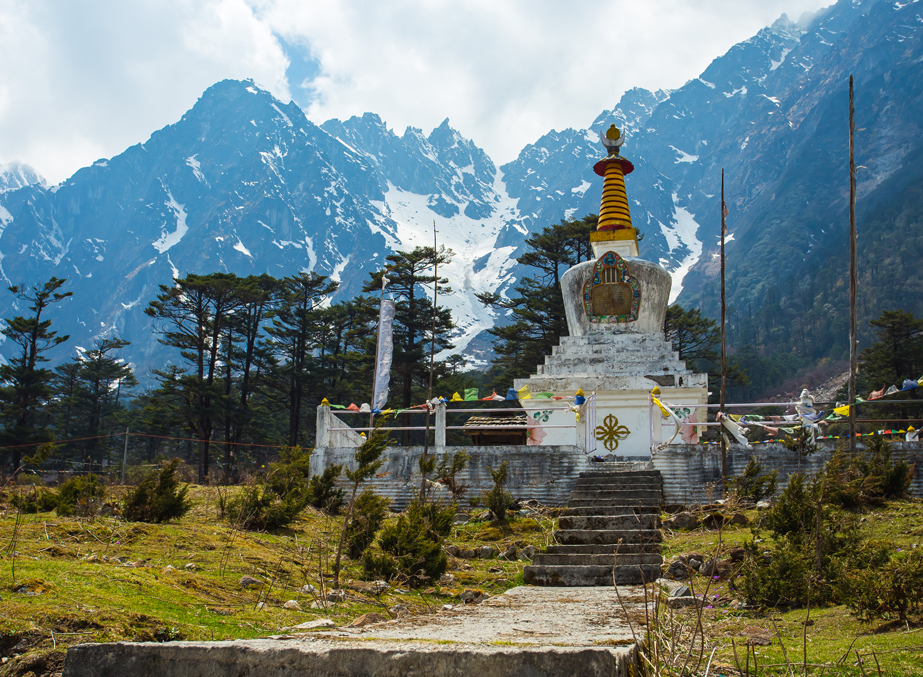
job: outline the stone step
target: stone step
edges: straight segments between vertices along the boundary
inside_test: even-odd
[[[595,516],[650,515],[659,515],[660,511],[660,506],[639,507],[637,506],[588,506],[586,507],[569,507],[563,510],[560,514],[561,517],[570,516],[582,516],[580,517]]]
[[[662,480],[662,476],[659,470],[646,470],[620,471],[597,467],[593,469],[580,472],[578,475],[578,479],[593,478],[600,478],[627,479],[631,478],[640,479]],[[598,463],[597,466],[601,466],[605,463]]]
[[[652,489],[625,489],[621,488],[613,489],[587,488],[575,488],[570,495],[569,500],[578,499],[598,499],[602,500],[613,499],[622,500],[624,505],[631,505],[638,501],[660,503],[662,496],[662,491],[660,488]]]
[[[639,585],[656,580],[660,575],[660,567],[655,565],[627,566],[616,566],[614,573],[612,566],[596,566],[590,565],[578,566],[556,565],[531,565],[524,568],[525,583],[531,585],[567,587],[590,586],[612,586],[614,581],[617,585]]]
[[[545,554],[598,554],[613,555],[617,549],[620,556],[623,554],[635,554],[639,553],[660,554],[662,549],[660,542],[656,543],[622,543],[617,546],[606,544],[602,545],[596,544],[580,544],[562,545],[556,544],[547,546]]]
[[[567,565],[580,566],[591,565],[612,567],[616,558],[612,553],[606,554],[575,554],[571,553],[555,554],[538,553],[533,557],[532,565]],[[620,552],[618,556],[618,566],[641,565],[660,565],[664,561],[660,553],[628,553],[624,554]]]
[[[621,488],[632,489],[646,489],[650,488],[660,490],[662,485],[660,478],[638,477],[579,477],[576,481],[575,486],[580,488],[591,487],[602,489],[612,488],[613,489]]]
[[[554,532],[554,537],[556,542],[563,545],[576,544],[585,544],[608,545],[614,546],[620,542],[625,543],[654,543],[662,541],[662,535],[660,530],[597,530],[575,529],[562,529]]]
[[[638,499],[629,501],[620,499],[604,499],[594,498],[590,499],[580,498],[569,498],[567,508],[588,507],[592,506],[607,507],[640,508],[649,508],[659,512],[661,498],[651,499]]]
[[[561,516],[558,520],[558,528],[565,530],[627,530],[636,529],[650,530],[659,528],[659,515],[646,515],[638,516],[631,514],[629,515],[599,516]]]

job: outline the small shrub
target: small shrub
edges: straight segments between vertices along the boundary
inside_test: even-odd
[[[408,513],[412,519],[421,519],[426,525],[428,537],[432,540],[441,543],[451,532],[454,525],[454,520],[456,513],[456,506],[452,504],[444,504],[437,502],[428,502],[424,504],[415,501],[408,508]]]
[[[57,493],[44,487],[32,487],[26,491],[14,493],[10,496],[10,503],[15,507],[25,513],[32,513],[49,512],[56,509],[58,502],[58,497]]]
[[[283,447],[280,451],[280,460],[270,465],[266,480],[266,485],[279,496],[287,496],[293,493],[305,494],[309,491],[310,465],[311,450],[304,451],[299,445],[292,447]]]
[[[450,457],[448,453],[444,453],[436,468],[435,472],[438,479],[450,492],[455,503],[461,500],[468,489],[469,485],[463,483],[458,480],[457,475],[466,467],[470,457],[466,451],[460,450]]]
[[[743,594],[748,603],[763,606],[785,605],[790,606],[800,606],[807,602],[808,594],[808,579],[814,564],[801,547],[788,538],[782,538],[771,552],[762,552],[757,545],[751,541],[744,544],[746,553],[739,581],[735,583],[735,589]]]
[[[180,518],[188,512],[192,503],[187,499],[188,485],[182,486],[176,476],[179,459],[173,459],[162,466],[161,470],[152,472],[135,488],[128,491],[124,499],[122,512],[126,520],[138,522],[161,523]]]
[[[730,488],[737,498],[756,502],[774,496],[776,491],[778,470],[774,470],[764,474],[762,465],[758,462],[755,456],[751,456],[745,469],[741,475],[730,479]]]
[[[807,457],[814,453],[818,450],[814,435],[811,429],[802,426],[795,435],[790,438],[783,438],[781,441],[784,446],[792,451],[798,452],[800,457]]]
[[[382,530],[380,541],[381,550],[392,558],[397,571],[406,576],[411,586],[420,586],[430,580],[437,579],[445,572],[447,565],[447,557],[441,547],[443,538],[439,533],[444,527],[444,517],[447,513],[445,508],[434,511],[429,507],[433,504],[423,505],[416,501],[408,507],[406,512],[390,523]],[[450,507],[452,513],[454,517],[454,507]]]
[[[848,456],[843,450],[838,450],[825,466],[823,473],[827,491],[827,500],[831,503],[847,508],[854,508],[866,505],[879,505],[889,498],[898,498],[906,495],[912,480],[913,466],[901,460],[896,463],[892,461],[892,452],[890,443],[882,437],[876,436],[871,438],[866,451],[853,457]]]
[[[105,497],[106,490],[99,480],[98,476],[90,474],[85,476],[76,476],[64,482],[58,489],[58,497],[56,509],[58,516],[87,516],[95,514]]]
[[[498,469],[489,468],[494,484],[493,488],[484,495],[484,502],[486,506],[493,514],[497,520],[504,520],[509,506],[512,502],[512,496],[505,489],[505,485],[508,478],[508,462],[504,460]]]
[[[351,519],[346,532],[347,554],[354,559],[360,559],[372,543],[383,524],[387,515],[387,508],[390,502],[387,498],[377,496],[371,489],[366,489],[356,501]]]
[[[344,489],[338,488],[335,484],[342,471],[343,466],[338,464],[331,464],[319,475],[315,475],[310,478],[308,490],[308,501],[310,505],[329,514],[336,514],[343,505],[346,493]]]
[[[368,548],[363,554],[362,559],[363,572],[366,579],[379,579],[390,580],[396,576],[398,572],[398,565],[395,558],[385,553],[376,552]]]
[[[816,512],[816,506],[815,493],[817,489],[815,482],[809,483],[804,475],[799,473],[794,473],[789,478],[789,482],[771,509],[767,512],[761,524],[778,536],[788,536],[801,543],[806,535],[814,529]]]
[[[292,494],[285,498],[280,497],[266,485],[255,484],[240,489],[230,497],[222,496],[219,500],[219,507],[223,515],[236,527],[248,530],[275,530],[287,526],[293,522],[304,508],[304,499]]]
[[[845,603],[860,620],[868,622],[876,618],[891,618],[895,615],[904,623],[908,623],[908,614],[920,608],[923,603],[923,552],[915,550],[894,553],[883,566],[868,568],[851,568],[847,573],[843,584]]]

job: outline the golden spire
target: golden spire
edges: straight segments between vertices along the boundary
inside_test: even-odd
[[[591,234],[591,242],[597,255],[610,250],[618,250],[621,255],[638,256],[637,233],[632,224],[625,185],[624,176],[632,172],[634,168],[631,162],[621,156],[618,151],[625,140],[619,129],[613,124],[604,133],[600,133],[600,139],[607,151],[607,157],[595,164],[594,169],[596,174],[604,177],[604,183],[598,222],[596,232]]]

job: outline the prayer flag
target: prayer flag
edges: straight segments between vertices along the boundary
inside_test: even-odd
[[[372,406],[379,409],[384,408],[387,402],[393,351],[393,324],[396,308],[396,301],[389,299],[382,299],[381,304],[377,348],[374,390],[372,401]]]
[[[460,396],[458,392],[455,392],[452,397],[451,400],[453,402],[458,402],[463,401],[462,397]]]
[[[478,388],[466,388],[464,391],[464,401],[474,401],[478,400]]]
[[[532,399],[532,395],[528,385],[523,387],[517,391],[519,397],[517,398],[523,400],[528,399]]]

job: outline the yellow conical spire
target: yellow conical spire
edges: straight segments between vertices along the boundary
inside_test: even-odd
[[[618,153],[624,140],[619,129],[612,124],[600,138],[608,153],[606,158],[596,163],[594,169],[596,174],[604,177],[604,183],[598,222],[596,232],[591,234],[591,242],[597,257],[606,251],[614,250],[623,255],[638,256],[637,233],[632,224],[624,177],[633,171],[633,164]]]

